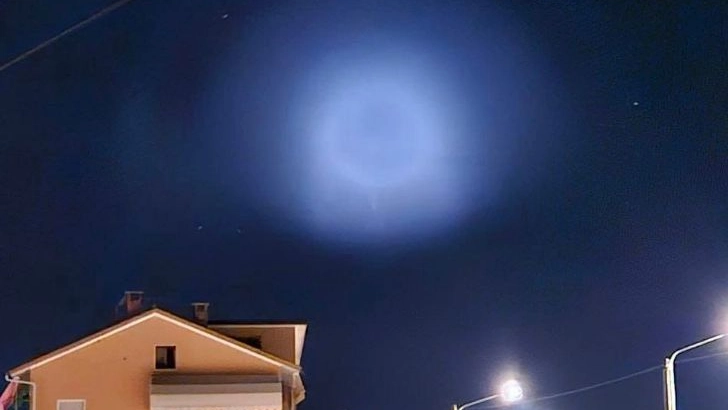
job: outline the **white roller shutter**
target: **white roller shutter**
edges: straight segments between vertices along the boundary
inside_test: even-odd
[[[150,398],[151,410],[282,410],[282,389],[280,383],[247,383],[245,384],[215,384],[205,385],[201,384],[179,385],[152,385],[152,390]]]

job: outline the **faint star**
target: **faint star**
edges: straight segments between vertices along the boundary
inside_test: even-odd
[[[639,102],[637,101],[635,101],[631,104],[634,106],[638,106],[639,104]]]

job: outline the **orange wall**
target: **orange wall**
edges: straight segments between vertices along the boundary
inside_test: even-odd
[[[296,363],[295,348],[295,332],[293,328],[271,328],[264,331],[261,339],[263,350],[267,351],[292,363]]]
[[[252,356],[248,356],[208,338],[153,316],[146,321],[105,339],[32,370],[30,376],[31,380],[37,383],[37,410],[55,410],[57,399],[86,399],[87,410],[149,410],[149,387],[151,374],[154,370],[155,345],[176,345],[176,360],[177,370],[162,370],[183,373],[224,373],[266,375],[278,375],[277,367]]]
[[[295,329],[291,327],[275,327],[263,326],[259,327],[247,325],[239,326],[215,326],[213,325],[209,328],[232,337],[261,337],[261,350],[267,352],[292,363],[296,363],[295,346]]]

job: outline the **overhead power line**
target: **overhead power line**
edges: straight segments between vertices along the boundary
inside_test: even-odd
[[[567,396],[585,392],[624,381],[649,373],[662,369],[662,365],[654,366],[623,376],[579,388],[526,400],[525,403],[531,403],[554,399]],[[699,361],[722,356],[728,356],[728,352],[720,352],[712,354],[679,360],[676,363],[687,363]],[[498,408],[505,407],[505,405],[498,405],[485,407],[486,409],[493,408]]]
[[[686,363],[704,360],[707,359],[723,356],[728,356],[728,352],[723,351],[725,352],[719,352],[696,357],[678,360],[677,359],[676,363]]]
[[[12,66],[24,60],[30,56],[52,44],[62,38],[84,27],[97,19],[114,11],[124,6],[134,0],[120,0],[102,9],[85,19],[77,23],[56,35],[5,63],[0,66],[0,73]]]
[[[575,389],[534,398],[522,401],[525,403],[532,403],[555,399],[576,394],[582,393],[621,382],[646,374],[662,369],[663,365],[658,365],[612,379],[590,385]],[[728,352],[721,352],[679,360],[676,362],[684,364],[713,358],[721,356],[728,356]],[[493,409],[506,407],[508,405],[490,405],[492,406],[483,407],[483,409]]]
[[[549,400],[581,393],[614,384],[649,373],[653,372],[662,368],[662,365],[651,367],[623,376],[579,388],[535,398],[522,401],[525,403],[532,403]],[[485,408],[497,408],[506,407],[506,405],[496,405],[487,407]]]

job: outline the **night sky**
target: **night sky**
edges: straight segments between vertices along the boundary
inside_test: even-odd
[[[672,350],[728,328],[728,4],[721,1],[446,1],[412,0],[328,1],[136,0],[0,73],[0,307],[4,315],[0,368],[7,369],[109,323],[123,290],[140,289],[161,306],[181,310],[190,301],[209,300],[213,319],[302,320],[310,324],[304,354],[306,410],[443,409],[492,393],[505,375],[518,375],[530,398],[577,388],[657,365]],[[0,1],[0,64],[110,4],[106,0],[4,1]],[[661,373],[656,371],[614,385],[567,397],[518,405],[529,410],[659,409],[662,404]],[[723,409],[728,399],[728,356],[678,365],[678,403],[690,410]],[[703,348],[696,356],[728,350],[725,342]]]

